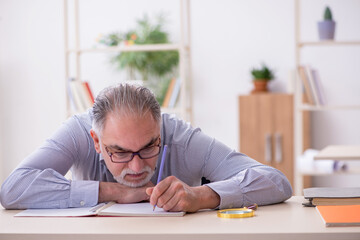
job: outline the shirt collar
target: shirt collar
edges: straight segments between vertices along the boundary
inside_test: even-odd
[[[99,161],[104,161],[104,158],[102,153],[99,153]]]

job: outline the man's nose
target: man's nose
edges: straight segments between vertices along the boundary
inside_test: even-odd
[[[144,161],[137,155],[135,155],[132,160],[128,163],[128,167],[132,170],[136,172],[140,172],[144,167]]]

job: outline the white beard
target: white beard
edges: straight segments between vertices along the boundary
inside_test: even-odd
[[[128,168],[124,169],[118,176],[114,176],[115,180],[119,183],[129,187],[135,187],[133,188],[140,187],[141,187],[147,184],[150,180],[154,174],[155,171],[150,168],[149,166],[145,166],[140,172],[136,172]],[[144,179],[139,182],[131,182],[127,181],[124,179],[127,173],[128,174],[138,174],[143,173],[146,172],[148,173],[145,179]]]

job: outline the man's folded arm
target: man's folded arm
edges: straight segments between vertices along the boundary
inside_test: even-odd
[[[272,204],[282,202],[291,197],[292,193],[292,189],[288,180],[284,174],[278,170],[272,167],[264,165],[258,162],[244,154],[238,152],[231,149],[227,146],[213,138],[208,137],[200,131],[194,131],[188,144],[186,161],[189,166],[191,163],[195,170],[193,174],[196,174],[196,169],[203,169],[201,175],[212,182],[206,185],[214,190],[220,197],[220,203],[219,208],[241,207],[255,203],[262,205]],[[203,159],[203,161],[191,161],[194,159]]]
[[[18,168],[9,176],[2,186],[0,200],[1,198],[1,204],[7,209],[47,208],[58,208],[95,206],[98,201],[99,181],[71,181],[65,178],[64,176],[52,169],[45,169],[43,170],[27,168]]]
[[[220,195],[220,205],[217,207],[221,209],[248,206],[255,203],[259,205],[265,205],[283,202],[292,196],[292,188],[287,179],[280,171],[268,166],[259,166],[247,169],[240,172],[235,176],[229,179],[208,184],[206,185]]]

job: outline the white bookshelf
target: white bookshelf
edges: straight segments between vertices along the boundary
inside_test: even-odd
[[[344,46],[349,45],[347,46],[356,45],[360,45],[360,41],[301,41],[297,42],[297,47],[302,48],[302,47],[313,46]]]
[[[360,168],[353,168],[344,172],[345,171],[331,172],[323,171],[319,170],[305,171],[302,172],[302,175],[313,176],[337,176],[354,175],[359,175],[360,173]]]
[[[294,159],[303,154],[304,145],[303,144],[303,130],[304,132],[302,121],[304,111],[318,112],[325,111],[337,111],[360,110],[360,103],[356,104],[348,105],[312,105],[303,103],[303,91],[302,82],[298,75],[295,79],[294,104],[295,104],[294,111],[295,126],[294,135],[295,153]],[[302,50],[305,48],[320,48],[342,46],[360,46],[360,40],[352,41],[339,41],[335,40],[327,41],[302,41],[300,28],[301,24],[301,16],[300,12],[301,6],[301,0],[295,0],[295,51],[295,60],[296,68],[302,64]],[[352,174],[360,174],[360,169],[355,169],[345,172],[334,173],[324,172],[315,169],[310,171],[301,172],[295,168],[295,185],[294,187],[296,195],[302,195],[303,180],[303,176],[326,176]]]
[[[69,48],[68,53],[93,53],[100,52],[98,53],[117,52],[128,52],[149,51],[169,51],[171,50],[180,51],[180,45],[178,44],[148,44],[146,45],[136,45],[126,46],[106,47],[91,48],[85,49],[70,49]]]
[[[192,121],[192,90],[190,66],[190,5],[189,0],[180,0],[180,40],[178,43],[164,44],[133,45],[129,46],[104,47],[84,48],[80,47],[80,40],[79,9],[81,8],[81,4],[86,4],[86,1],[82,1],[80,5],[78,0],[73,0],[74,22],[73,21],[75,31],[74,42],[74,48],[69,48],[69,12],[68,0],[64,0],[64,39],[65,67],[65,78],[66,90],[69,88],[67,86],[69,77],[73,77],[78,80],[82,80],[81,72],[86,70],[81,69],[81,56],[88,54],[105,53],[128,52],[151,51],[165,51],[174,50],[179,52],[179,76],[181,80],[180,94],[177,108],[163,108],[162,111],[176,114],[187,121]],[[68,116],[72,114],[68,93],[66,92],[67,114]],[[70,65],[75,68],[75,76],[70,76]],[[75,55],[75,59],[74,63],[71,63],[70,58],[71,55]]]
[[[328,105],[318,106],[307,104],[301,104],[297,106],[299,110],[310,111],[325,111],[344,110],[360,110],[360,104],[358,105]]]
[[[314,159],[317,160],[324,160],[328,159],[339,160],[360,160],[360,145],[329,145],[323,149],[316,155]]]

